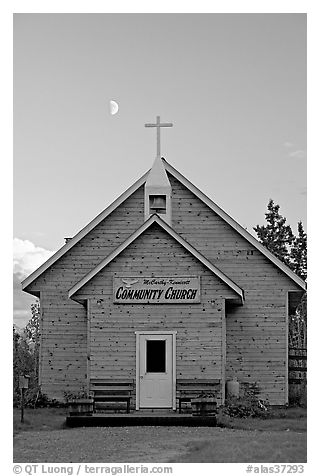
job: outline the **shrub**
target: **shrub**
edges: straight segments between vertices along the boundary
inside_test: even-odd
[[[267,418],[270,413],[270,408],[268,402],[264,401],[259,398],[259,390],[256,384],[250,385],[252,386],[247,386],[244,390],[243,395],[238,397],[232,396],[227,397],[223,410],[223,412],[229,416],[233,417],[244,418],[250,417],[257,418]]]
[[[75,392],[69,391],[65,391],[64,394],[64,398],[67,403],[68,401],[68,400],[89,398],[88,397],[88,393],[86,389],[82,385],[81,389]]]
[[[44,394],[39,387],[32,387],[26,390],[25,389],[24,400],[24,406],[27,408],[40,408],[55,407],[59,407],[64,406],[64,404],[55,399],[51,399]],[[13,405],[15,407],[19,407],[21,403],[21,398],[20,394],[14,394]]]
[[[26,407],[38,408],[53,407],[59,407],[64,406],[63,403],[59,402],[58,400],[49,398],[46,394],[42,393],[41,389],[39,387],[37,388],[33,388],[27,391],[25,400],[26,402]]]

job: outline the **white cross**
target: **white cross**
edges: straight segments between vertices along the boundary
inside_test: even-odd
[[[173,127],[173,124],[171,123],[161,123],[160,120],[160,116],[156,116],[156,123],[154,124],[149,123],[145,124],[145,127],[156,127],[157,129],[157,157],[160,157],[160,128],[163,127]]]

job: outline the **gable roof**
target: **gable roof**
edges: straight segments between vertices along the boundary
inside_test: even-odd
[[[124,192],[110,205],[105,209],[82,229],[46,261],[38,268],[26,278],[22,282],[22,291],[27,287],[45,271],[66,253],[110,214],[141,186],[145,183],[149,173],[149,169],[145,174]]]
[[[257,249],[267,258],[304,290],[306,289],[306,282],[296,274],[275,256],[252,235],[216,204],[173,167],[163,159],[165,162],[165,169],[179,181],[210,208],[241,235],[244,238]]]
[[[304,290],[306,289],[306,283],[289,268],[277,258],[252,235],[239,224],[230,216],[172,166],[163,158],[162,159],[166,171],[168,172],[179,181],[218,215],[259,251],[276,266]],[[133,193],[141,186],[145,184],[150,170],[148,171],[95,218],[81,230],[61,248],[36,270],[22,281],[22,290],[24,290],[45,271],[68,251],[120,205]]]
[[[244,301],[244,293],[242,289],[227,276],[216,267],[206,258],[180,236],[166,223],[161,219],[158,215],[154,214],[139,228],[116,249],[69,290],[69,298],[73,298],[71,297],[95,276],[100,271],[118,256],[123,251],[141,235],[152,225],[156,223],[166,232],[214,274],[218,277],[240,297],[241,303]]]

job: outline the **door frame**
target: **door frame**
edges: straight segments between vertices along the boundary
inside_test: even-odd
[[[149,335],[151,336],[156,335],[172,335],[172,409],[176,411],[176,337],[177,331],[169,331],[165,330],[163,331],[135,331],[136,337],[136,410],[140,410],[140,335]]]

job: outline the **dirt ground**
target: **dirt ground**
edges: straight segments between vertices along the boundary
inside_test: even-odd
[[[295,431],[250,431],[213,427],[192,428],[184,427],[151,427],[80,428],[59,430],[21,432],[14,437],[14,463],[33,462],[53,462],[60,463],[86,462],[121,463],[119,462],[142,463],[187,462],[289,462],[306,462],[306,433]]]

